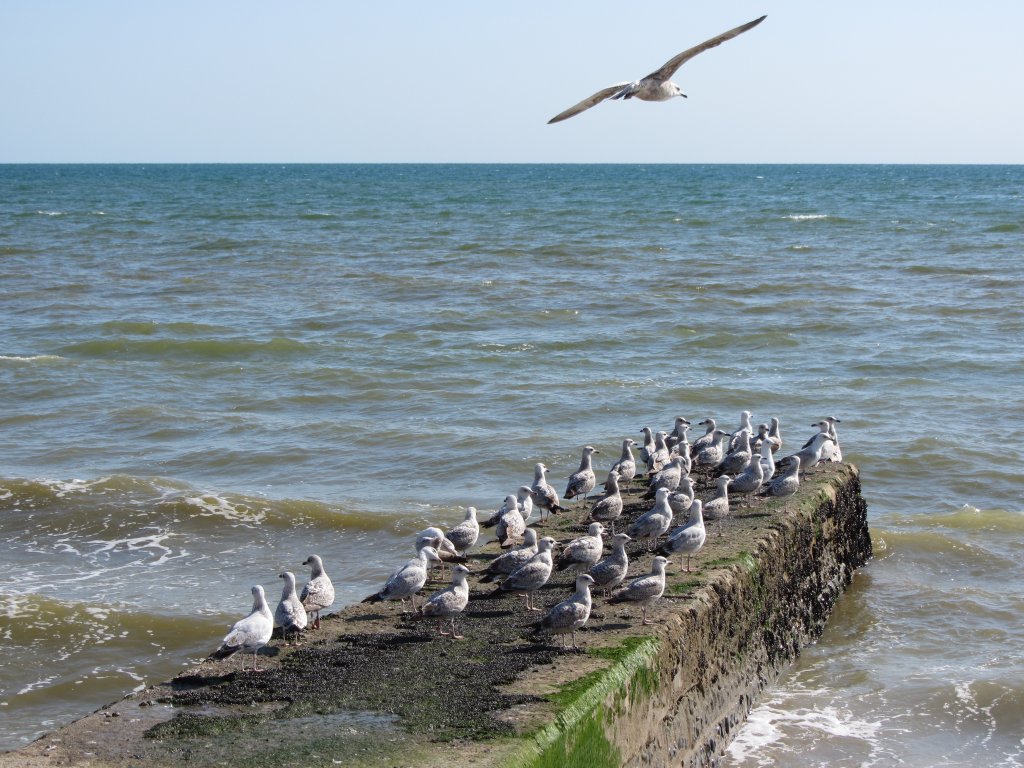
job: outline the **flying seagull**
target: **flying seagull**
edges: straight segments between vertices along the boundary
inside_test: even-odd
[[[678,85],[669,80],[683,64],[697,55],[745,32],[761,23],[767,16],[761,17],[721,34],[676,55],[655,71],[638,81],[617,83],[601,90],[552,118],[547,123],[551,124],[568,119],[590,108],[607,99],[627,99],[635,97],[647,101],[665,101],[677,96],[686,97]]]

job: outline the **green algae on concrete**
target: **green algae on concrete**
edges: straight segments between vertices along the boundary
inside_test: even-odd
[[[610,665],[567,683],[556,693],[548,697],[557,705],[557,714],[551,724],[532,736],[533,742],[511,758],[510,765],[544,768],[560,766],[600,767],[621,765],[621,753],[608,739],[605,733],[605,723],[617,716],[622,698],[634,699],[650,692],[654,684],[652,667],[661,643],[658,639],[633,637],[618,646],[594,649],[590,654],[612,661]],[[529,755],[535,747],[537,754],[531,759]]]

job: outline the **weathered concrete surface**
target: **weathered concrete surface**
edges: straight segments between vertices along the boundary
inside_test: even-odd
[[[599,598],[582,639],[586,653],[565,652],[530,641],[528,616],[516,598],[483,599],[489,585],[472,583],[473,595],[462,624],[463,642],[437,638],[430,625],[400,616],[396,606],[352,606],[333,616],[299,648],[279,648],[260,660],[267,672],[238,674],[239,659],[204,663],[172,680],[117,702],[14,753],[0,755],[0,766],[85,765],[107,766],[222,765],[368,765],[583,766],[712,765],[762,689],[820,632],[835,600],[872,553],[857,469],[830,465],[813,471],[792,499],[736,501],[720,538],[713,525],[693,573],[680,572],[678,559],[671,564],[666,596],[651,610],[656,626],[640,627],[638,610],[607,605]],[[582,512],[556,517],[543,533],[566,539],[581,531]],[[542,593],[542,602],[551,605],[571,593],[571,576],[560,573]],[[632,547],[630,575],[648,571],[651,555]],[[620,527],[651,505],[631,494]],[[710,497],[708,478],[701,478],[699,496]]]

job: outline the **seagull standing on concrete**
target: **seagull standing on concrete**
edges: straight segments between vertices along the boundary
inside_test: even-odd
[[[812,425],[819,428],[820,432],[824,433],[831,438],[831,443],[826,442],[822,448],[820,460],[831,462],[842,462],[842,453],[839,445],[837,433],[835,427],[835,423],[841,423],[841,420],[830,416]],[[813,437],[804,444],[803,448],[807,448],[813,439]]]
[[[576,473],[570,476],[563,499],[572,499],[581,496],[585,504],[587,494],[596,487],[596,477],[592,465],[592,455],[600,451],[589,445],[583,448],[580,466]]]
[[[642,624],[647,625],[654,623],[647,618],[648,607],[655,601],[662,596],[665,588],[665,569],[668,559],[659,555],[652,560],[651,574],[635,578],[626,586],[616,591],[609,600],[609,603],[614,604],[622,602],[637,602],[641,604],[643,617]]]
[[[575,593],[569,598],[557,604],[549,610],[536,626],[535,634],[561,635],[563,648],[565,644],[564,634],[571,633],[572,638],[572,648],[577,648],[575,637],[575,631],[583,626],[589,618],[592,604],[590,589],[594,582],[593,578],[586,574],[581,574],[576,577],[575,586]]]
[[[523,545],[504,553],[491,561],[484,571],[480,581],[484,583],[488,583],[500,577],[509,575],[517,568],[529,561],[538,551],[536,532],[533,528],[527,528],[524,533]]]
[[[650,549],[653,550],[656,544],[657,538],[667,532],[671,526],[673,517],[673,512],[668,502],[670,491],[666,488],[660,488],[656,493],[655,503],[652,509],[637,518],[626,531],[633,539],[641,539],[646,538],[650,540]]]
[[[236,622],[224,638],[220,647],[210,657],[224,660],[239,651],[253,652],[253,672],[263,671],[257,667],[257,652],[269,643],[274,629],[274,619],[267,604],[263,587],[255,584],[251,589],[253,604],[250,614]],[[241,671],[245,671],[244,656]]]
[[[679,86],[669,80],[683,64],[699,54],[747,31],[762,22],[767,17],[763,16],[757,19],[718,35],[676,55],[658,69],[638,81],[620,83],[604,88],[555,116],[548,123],[556,123],[572,117],[610,98],[614,100],[636,98],[646,101],[665,101],[675,97],[686,97]]]
[[[468,603],[469,593],[467,578],[469,571],[464,565],[458,565],[453,568],[452,581],[450,586],[434,594],[421,608],[421,616],[426,617],[436,617],[438,621],[438,633],[442,636],[451,636],[453,640],[464,638],[456,632],[456,618],[464,609]],[[451,633],[444,631],[443,625],[444,619],[451,619]]]
[[[716,429],[711,433],[712,441],[704,446],[694,457],[694,464],[698,466],[716,466],[722,462],[724,456],[723,441],[729,437],[729,433],[719,429]],[[693,444],[696,448],[697,443]]]
[[[696,459],[697,455],[704,449],[717,442],[718,438],[715,434],[717,427],[716,421],[710,417],[698,423],[698,426],[705,426],[706,430],[705,434],[695,440],[692,444],[690,450],[692,458]]]
[[[311,566],[311,575],[309,580],[304,586],[299,597],[304,607],[312,616],[311,629],[320,629],[320,611],[329,607],[334,602],[335,592],[333,584],[323,567],[322,559],[317,555],[310,555],[302,564]]]
[[[392,600],[400,600],[403,604],[406,598],[410,599],[413,613],[417,609],[415,595],[425,586],[430,561],[441,561],[436,549],[432,546],[424,545],[418,551],[418,555],[393,573],[378,592],[363,599],[361,603],[371,603]]]
[[[612,553],[601,560],[592,567],[589,572],[597,586],[602,587],[607,595],[623,581],[627,573],[629,560],[625,550],[625,544],[632,540],[627,534],[619,533],[612,537]]]
[[[589,516],[589,520],[610,524],[613,536],[615,520],[621,515],[624,506],[618,483],[618,475],[611,469],[604,485],[606,490],[606,494],[592,506]]]
[[[275,625],[282,628],[282,637],[285,643],[289,645],[288,636],[289,631],[293,633],[293,639],[298,645],[298,635],[307,625],[307,613],[296,593],[296,582],[294,574],[288,570],[278,575],[285,581],[281,599],[275,611],[274,618]]]
[[[540,522],[543,522],[545,509],[549,514],[561,512],[564,508],[559,505],[557,492],[546,480],[547,467],[542,463],[537,463],[534,468],[535,476],[534,482],[531,488],[533,501],[540,509]]]
[[[731,482],[731,478],[725,474],[716,479],[716,495],[703,504],[703,514],[705,519],[717,521],[719,536],[723,536],[721,521],[729,515],[730,511],[728,495],[728,488]]]
[[[636,441],[629,439],[624,439],[622,443],[622,452],[618,461],[611,467],[611,471],[616,473],[619,483],[628,483],[632,481],[636,474],[636,462],[632,452],[632,446],[636,445]]]
[[[489,596],[495,598],[503,592],[511,592],[525,595],[526,601],[526,608],[529,612],[542,610],[532,605],[532,595],[547,583],[552,571],[553,565],[551,551],[556,542],[552,537],[544,537],[538,543],[538,551],[530,560],[510,573]]]
[[[476,517],[477,509],[471,506],[466,508],[465,520],[447,531],[445,536],[464,557],[468,549],[475,544],[479,536],[480,527]]]
[[[812,437],[810,441],[799,451],[792,455],[799,458],[801,470],[805,473],[816,466],[821,461],[824,446],[826,442],[832,442],[832,438],[825,432],[819,432]]]
[[[602,535],[605,529],[599,521],[590,524],[587,535],[572,540],[563,550],[554,564],[556,570],[560,571],[573,567],[577,573],[583,573],[590,569],[601,558],[603,551],[603,542]]]
[[[680,568],[683,569],[682,555],[686,554],[686,561],[685,572],[690,573],[690,560],[704,545],[706,538],[706,531],[702,514],[702,502],[696,498],[691,505],[687,523],[672,531],[668,539],[657,552],[662,555],[668,557],[677,552],[681,555]]]
[[[789,461],[789,465],[784,473],[775,479],[765,487],[764,495],[776,497],[788,497],[796,493],[799,488],[799,473],[801,460],[798,453],[780,460],[779,464]]]

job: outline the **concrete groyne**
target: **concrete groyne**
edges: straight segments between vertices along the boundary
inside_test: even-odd
[[[0,759],[3,766],[94,765],[385,766],[608,766],[713,765],[759,694],[801,649],[819,635],[834,603],[872,552],[857,468],[850,465],[823,465],[808,474],[797,495],[787,499],[738,499],[720,537],[713,526],[692,574],[680,571],[677,557],[671,565],[665,595],[651,610],[654,626],[640,626],[638,609],[607,604],[598,597],[589,624],[579,635],[583,653],[531,642],[527,625],[537,617],[526,614],[517,598],[481,599],[488,586],[476,584],[460,628],[467,637],[458,642],[436,637],[433,625],[400,616],[395,606],[355,605],[331,616],[297,648],[276,648],[263,659],[265,673],[238,673],[238,659],[200,664],[173,679],[128,697]],[[582,531],[583,512],[566,512],[541,529],[563,540]],[[570,594],[571,575],[560,574],[540,594],[547,605]],[[624,522],[650,507],[636,492],[627,494]],[[651,555],[631,544],[631,574],[647,571]],[[497,553],[494,545],[480,549],[485,558]]]

